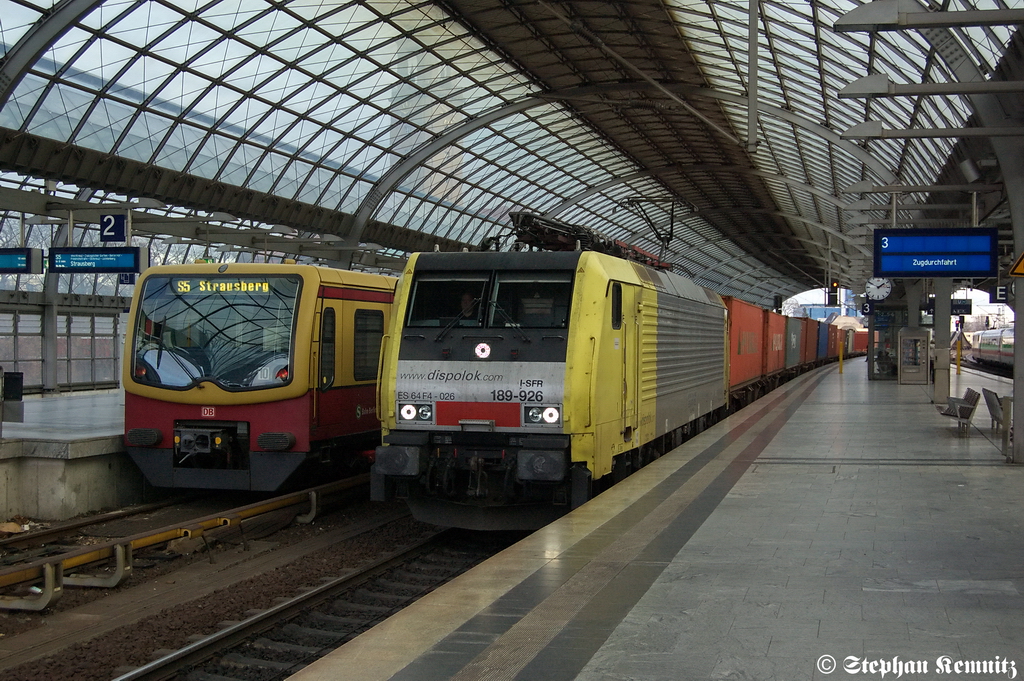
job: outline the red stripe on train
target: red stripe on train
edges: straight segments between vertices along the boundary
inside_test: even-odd
[[[334,299],[354,300],[366,302],[389,303],[393,302],[393,293],[389,291],[378,291],[320,286],[320,297]]]
[[[435,404],[437,425],[458,426],[461,419],[493,420],[496,427],[522,427],[521,419],[522,407],[521,403],[499,402],[439,402]]]

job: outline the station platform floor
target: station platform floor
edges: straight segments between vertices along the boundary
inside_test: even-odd
[[[719,423],[566,516],[487,561],[291,677],[292,681],[481,679],[678,681],[684,679],[820,680],[854,675],[900,679],[1012,678],[1024,669],[1024,467],[1006,464],[982,401],[968,435],[958,434],[956,420],[941,416],[931,401],[931,387],[867,380],[866,362],[861,358],[807,373]],[[950,394],[987,387],[1002,395],[1011,392],[1011,382],[968,371],[951,377]]]
[[[3,440],[22,441],[78,442],[98,438],[113,438],[123,450],[124,390],[103,390],[99,391],[87,391],[44,396],[36,395],[26,396],[23,401],[23,422],[3,422],[0,426],[0,436]]]
[[[120,390],[105,390],[42,396],[26,396],[20,405],[23,414],[21,422],[0,421],[0,491],[0,517],[24,517],[46,521],[65,520],[85,513],[125,506],[146,501],[151,493],[141,474],[126,453],[123,438],[124,410],[124,393]]]

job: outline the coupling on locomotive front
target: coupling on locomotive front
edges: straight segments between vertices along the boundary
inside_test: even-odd
[[[126,338],[123,376],[127,451],[152,485],[160,487],[273,491],[365,467],[379,438],[380,424],[375,405],[380,342],[388,323],[396,280],[385,276],[286,263],[280,264],[203,264],[149,267],[136,286]]]
[[[384,445],[378,447],[371,478],[373,499],[406,498],[416,518],[437,524],[475,529],[533,529],[586,502],[597,489],[621,478],[674,447],[725,406],[727,390],[724,363],[726,312],[721,297],[677,275],[593,251],[561,252],[481,252],[413,254],[397,286],[392,327],[384,341],[380,395]]]

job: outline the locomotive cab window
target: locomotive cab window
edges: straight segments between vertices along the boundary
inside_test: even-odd
[[[572,287],[572,275],[568,272],[499,272],[496,277],[494,299],[488,314],[488,327],[567,328]]]
[[[616,330],[621,329],[622,323],[622,288],[620,283],[613,283],[611,289],[611,328]]]
[[[489,275],[479,273],[422,273],[414,280],[407,325],[411,327],[443,327],[451,324],[460,326],[477,327],[482,326],[483,298]]]

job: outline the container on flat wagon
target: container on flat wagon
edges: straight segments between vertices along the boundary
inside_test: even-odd
[[[828,356],[829,344],[829,325],[825,323],[818,323],[817,345],[815,355],[817,359],[822,360]]]
[[[862,330],[855,330],[853,338],[853,351],[860,353],[867,353],[868,337],[868,332],[866,328]]]
[[[828,343],[827,358],[837,358],[839,354],[839,349],[841,340],[844,336],[844,332],[838,327],[830,324],[826,326],[828,334]]]
[[[791,368],[801,364],[802,346],[802,334],[804,326],[801,318],[786,317],[786,339],[785,362],[786,368]]]
[[[757,380],[762,374],[765,324],[765,310],[750,303],[726,295],[723,299],[728,310],[729,360],[729,388],[735,388]]]
[[[763,358],[762,375],[769,376],[783,370],[786,366],[786,316],[770,311],[766,311],[765,320],[765,351],[762,356]]]
[[[806,318],[801,318],[801,322],[803,327],[801,334],[801,349],[800,364],[812,364],[816,361],[817,353],[818,324],[817,320]]]

